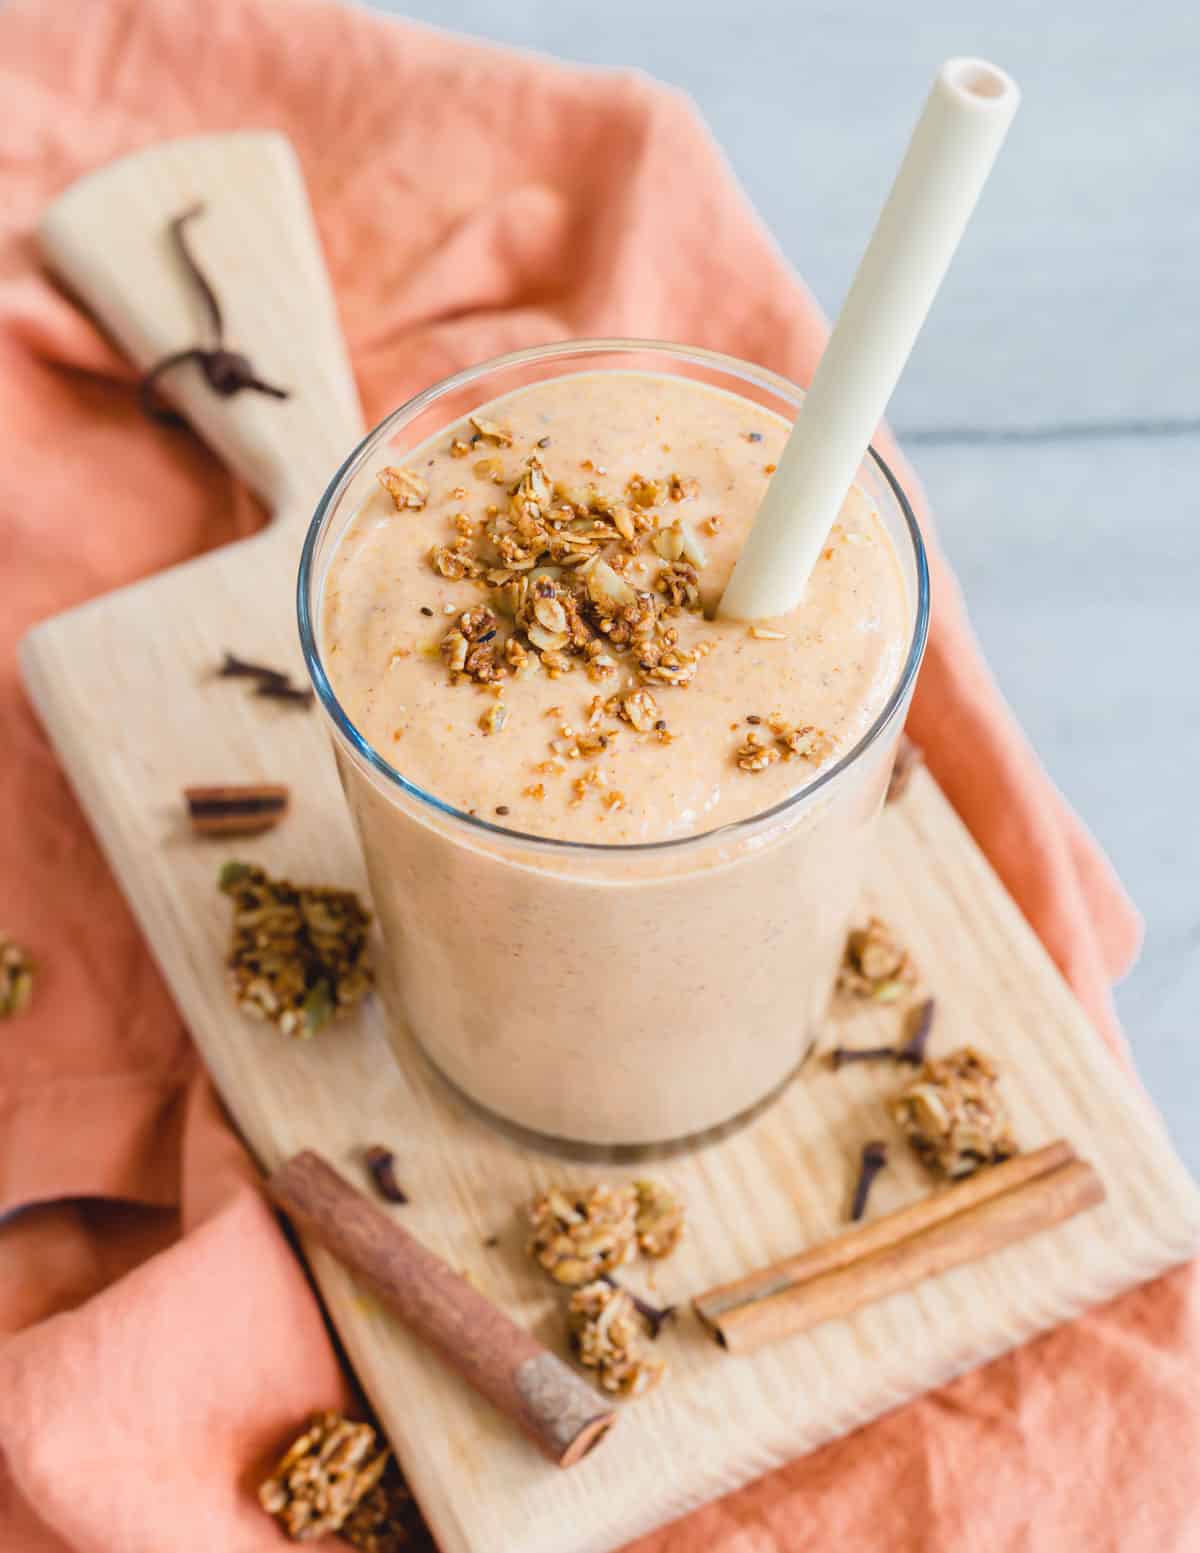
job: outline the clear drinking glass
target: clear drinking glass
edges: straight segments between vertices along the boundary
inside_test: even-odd
[[[913,513],[895,478],[872,450],[857,481],[876,506],[896,548],[911,603],[912,640],[885,708],[858,744],[797,794],[759,815],[691,837],[637,845],[585,844],[531,836],[465,813],[412,782],[353,725],[331,687],[320,652],[321,593],[329,563],[346,525],[375,485],[373,471],[490,400],[523,386],[565,374],[615,369],[678,374],[736,393],[792,420],[803,392],[775,373],[716,353],[650,341],[575,341],[518,352],[458,373],[411,399],[370,433],[340,468],[318,506],[303,548],[298,591],[299,624],[308,671],[328,722],[339,773],[360,836],[386,952],[383,980],[395,1046],[413,1039],[444,1078],[486,1115],[531,1139],[586,1157],[656,1152],[717,1136],[757,1113],[792,1077],[814,1041],[831,988],[925,643],[928,620],[928,578],[923,544]]]

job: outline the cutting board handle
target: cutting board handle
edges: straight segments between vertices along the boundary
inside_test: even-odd
[[[245,353],[262,379],[289,389],[286,401],[246,390],[222,399],[207,385],[194,361],[165,374],[161,389],[233,471],[273,508],[304,512],[362,433],[361,411],[298,158],[286,137],[276,132],[239,132],[164,142],[109,164],[72,186],[49,207],[38,230],[44,257],[141,369],[189,345],[211,343],[205,308],[168,235],[169,221],[198,202],[205,208],[187,227],[188,242],[221,300],[227,348]]]

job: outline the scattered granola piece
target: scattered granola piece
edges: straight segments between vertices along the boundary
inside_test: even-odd
[[[461,580],[475,574],[474,569],[477,565],[472,558],[446,545],[436,545],[431,548],[429,555],[430,564],[439,575],[449,580]]]
[[[636,472],[627,483],[625,493],[630,503],[637,508],[644,509],[656,506],[661,499],[662,493],[659,482],[648,480]]]
[[[674,502],[692,499],[698,496],[700,488],[698,480],[694,478],[682,478],[678,474],[672,473],[669,480],[668,492],[670,499]]]
[[[377,472],[377,478],[381,486],[391,497],[397,510],[420,510],[425,507],[429,493],[428,483],[412,469],[389,465]]]
[[[362,1553],[416,1553],[416,1549],[436,1551],[394,1458],[389,1459],[380,1480],[358,1501],[342,1525],[339,1535]]]
[[[546,793],[544,784],[539,782],[528,786],[522,789],[522,796],[528,797],[536,801],[540,801],[544,800]]]
[[[660,1380],[666,1369],[665,1361],[648,1347],[644,1328],[632,1298],[623,1288],[601,1281],[596,1281],[576,1290],[571,1297],[568,1308],[568,1328],[572,1344],[581,1364],[596,1371],[599,1384],[606,1391],[631,1397],[643,1394]]]
[[[1019,1152],[1011,1134],[1007,1109],[999,1092],[997,1070],[985,1055],[968,1045],[940,1059],[927,1060],[909,1085],[891,1103],[890,1112],[923,1162],[935,1172],[954,1180],[971,1174],[983,1166],[1003,1161]]]
[[[781,631],[756,625],[752,625],[749,629],[749,633],[752,638],[759,640],[787,640],[787,632]]]
[[[864,927],[853,929],[848,935],[838,979],[838,988],[855,996],[879,1002],[892,1002],[916,984],[916,971],[908,952],[881,918],[872,915]]]
[[[28,952],[6,934],[0,931],[0,1018],[6,1018],[20,1013],[29,1005],[33,993],[35,974],[34,963]]]
[[[371,917],[353,892],[323,887],[296,887],[286,880],[274,880],[259,867],[230,861],[220,871],[218,887],[232,898],[234,916],[228,966],[234,999],[247,1015],[276,1023],[285,1034],[308,1036],[361,1001],[373,983],[366,936]]]
[[[469,419],[478,439],[498,447],[512,447],[513,439],[511,432],[495,423],[484,419],[476,415],[471,415]]]
[[[659,715],[658,706],[652,694],[647,689],[640,689],[624,697],[620,703],[619,714],[639,732],[646,732],[654,728]]]
[[[650,544],[657,555],[662,559],[669,562],[677,561],[682,557],[684,541],[682,527],[677,519],[668,527],[657,529]]]
[[[633,1182],[637,1197],[636,1231],[639,1249],[645,1254],[656,1259],[664,1258],[673,1252],[683,1235],[685,1223],[685,1213],[682,1201],[674,1191],[660,1181],[653,1179],[640,1179]]]
[[[369,1424],[352,1422],[334,1411],[313,1414],[307,1426],[283,1456],[271,1476],[259,1488],[260,1505],[279,1522],[289,1539],[308,1542],[342,1529],[350,1514],[380,1483],[391,1454],[386,1446],[377,1450],[376,1432]]]
[[[817,765],[832,753],[832,741],[821,731],[809,725],[793,726],[778,714],[773,714],[768,720],[768,726],[774,735],[784,758],[801,757]]]
[[[636,1227],[637,1195],[633,1185],[614,1187],[601,1184],[578,1190],[553,1188],[537,1196],[529,1206],[529,1216],[534,1230],[527,1249],[556,1282],[568,1285],[584,1284],[631,1261],[636,1255]]]
[[[655,579],[655,590],[666,598],[668,606],[677,609],[697,609],[700,605],[699,580],[697,570],[690,562],[678,560],[660,568]]]
[[[505,483],[505,476],[503,463],[498,457],[478,459],[472,467],[473,472],[477,478],[491,481],[492,483],[501,484]]]
[[[766,769],[782,757],[777,745],[765,743],[757,733],[752,730],[735,752],[736,763],[740,769],[752,773],[756,773]]]
[[[507,720],[507,708],[502,702],[495,702],[478,718],[478,724],[485,735],[493,735],[499,733],[503,728]]]
[[[684,687],[695,677],[701,655],[699,651],[671,647],[664,651],[655,643],[649,643],[642,649],[639,659],[639,668],[645,680],[670,686]]]
[[[460,438],[456,438],[451,441],[449,449],[450,457],[458,459],[468,456],[472,450],[469,442]]]

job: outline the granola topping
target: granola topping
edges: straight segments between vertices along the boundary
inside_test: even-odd
[[[544,383],[480,409],[396,461],[386,474],[397,494],[368,506],[326,593],[332,669],[359,725],[379,749],[402,751],[404,769],[436,783],[444,740],[468,809],[486,812],[506,795],[518,820],[538,834],[633,843],[696,831],[770,807],[829,761],[891,669],[895,616],[880,567],[838,542],[835,560],[817,574],[806,615],[741,623],[717,617],[707,624],[761,486],[761,459],[773,457],[777,439],[763,423],[761,455],[746,449],[747,421],[671,386],[622,403],[586,376],[567,393]],[[551,699],[564,703],[564,719],[583,731],[551,752],[566,763],[604,757],[616,728],[623,734],[604,792],[624,794],[601,804],[598,790],[572,813],[577,772],[541,773],[528,733]],[[827,597],[849,564],[848,587],[878,609],[864,632],[854,607],[827,615]],[[745,722],[727,747],[721,729],[758,700],[763,716],[758,735],[747,744]],[[422,500],[418,522],[378,522],[381,506]],[[854,493],[841,528],[852,535],[877,521]],[[489,711],[481,690],[498,697],[510,716],[502,739],[480,742],[506,715]],[[473,737],[478,760],[460,774],[458,746]],[[598,694],[608,703],[603,718],[584,723],[584,709]],[[763,726],[772,699],[783,705],[775,727]],[[741,775],[768,772],[754,785]]]
[[[735,752],[736,763],[740,769],[752,773],[762,771],[781,758],[781,753],[775,745],[767,743],[757,732],[751,731]]]
[[[511,432],[493,422],[484,419],[476,415],[470,415],[469,420],[476,433],[476,439],[500,447],[511,447],[513,440]]]
[[[397,511],[411,510],[418,511],[425,507],[429,494],[429,484],[412,469],[388,465],[377,473],[379,483],[392,499]]]
[[[540,1194],[528,1207],[533,1233],[527,1249],[556,1282],[572,1286],[584,1284],[631,1261],[637,1253],[636,1226],[638,1199],[634,1186],[609,1187],[603,1184],[579,1190],[555,1188]]]
[[[648,690],[642,689],[631,693],[620,701],[619,714],[639,732],[647,732],[653,729],[659,715],[657,702]]]
[[[353,1510],[380,1484],[391,1454],[387,1447],[378,1448],[375,1430],[369,1424],[352,1422],[334,1411],[314,1414],[304,1432],[293,1442],[268,1479],[259,1488],[259,1500],[264,1510],[276,1518],[288,1537],[297,1541],[310,1541],[341,1530]]]
[[[917,1154],[931,1170],[952,1180],[967,1176],[984,1166],[1003,1161],[1019,1151],[1012,1137],[1007,1109],[999,1091],[997,1070],[986,1055],[968,1045],[942,1058],[927,1060],[909,1085],[890,1104],[891,1113]]]
[[[881,918],[872,915],[864,927],[853,929],[848,935],[838,979],[839,989],[853,996],[882,1003],[894,1001],[916,986],[917,978],[916,969],[908,952]]]
[[[645,1326],[630,1295],[624,1289],[602,1281],[594,1281],[574,1291],[568,1306],[568,1328],[573,1348],[581,1364],[596,1371],[599,1385],[606,1391],[630,1397],[644,1394],[662,1378],[666,1368],[665,1361],[648,1346]]]
[[[353,892],[323,887],[296,887],[286,880],[272,879],[262,868],[232,861],[221,869],[218,887],[231,898],[233,909],[232,941],[228,961],[231,989],[237,1005],[249,1016],[275,1023],[285,1034],[308,1037],[358,1004],[370,989],[373,977],[366,941],[370,915]]]
[[[769,742],[759,730],[765,719],[757,714],[750,714],[745,719],[752,729],[735,751],[734,758],[741,770],[758,773],[779,760],[790,760],[794,757],[805,759],[815,765],[820,764],[832,751],[832,743],[825,734],[810,725],[793,726],[778,713],[774,713],[764,721],[775,742]]]

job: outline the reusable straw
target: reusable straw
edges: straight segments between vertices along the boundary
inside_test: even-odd
[[[940,67],[905,156],[718,609],[720,616],[755,620],[787,613],[799,603],[811,572],[892,393],[975,206],[1018,105],[1019,90],[1008,74],[981,60],[956,57]]]

